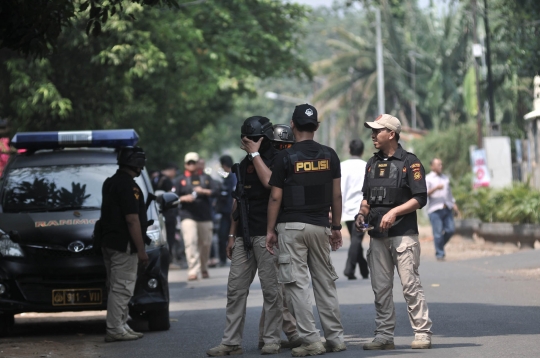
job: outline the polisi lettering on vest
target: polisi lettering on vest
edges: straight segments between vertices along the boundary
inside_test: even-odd
[[[320,160],[314,160],[298,161],[294,163],[294,170],[296,174],[311,172],[324,171],[330,170],[330,159],[322,159]]]

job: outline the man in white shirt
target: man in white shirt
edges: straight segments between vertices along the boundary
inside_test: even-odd
[[[363,155],[364,143],[359,138],[351,141],[349,147],[351,158],[341,163],[341,175],[342,201],[343,205],[342,220],[345,221],[351,237],[351,241],[348,253],[347,261],[345,267],[344,274],[350,280],[356,279],[355,272],[357,262],[360,269],[360,273],[365,280],[369,277],[369,271],[367,262],[363,255],[362,243],[364,232],[357,231],[354,226],[354,217],[357,214],[363,199],[362,189],[364,178],[366,162],[359,158]]]
[[[427,212],[432,226],[433,232],[436,255],[437,261],[443,261],[445,256],[444,247],[454,233],[455,229],[453,217],[453,209],[459,211],[451,191],[449,178],[442,173],[443,166],[442,162],[439,158],[435,158],[430,162],[431,172],[426,177],[428,199],[427,206]]]

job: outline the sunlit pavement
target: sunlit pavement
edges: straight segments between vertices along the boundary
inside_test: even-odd
[[[433,348],[429,350],[410,350],[410,343],[413,337],[398,279],[396,274],[394,294],[396,305],[397,325],[395,335],[396,351],[362,351],[362,344],[373,338],[375,312],[369,280],[351,280],[341,277],[337,282],[342,317],[348,351],[330,354],[343,357],[399,355],[405,357],[416,355],[427,357],[536,357],[540,348],[540,283],[539,276],[527,274],[540,269],[540,249],[501,256],[458,261],[437,262],[432,259],[425,259],[419,268],[433,323]],[[210,278],[188,283],[185,269],[170,271],[171,304],[171,330],[166,332],[148,332],[143,339],[133,342],[107,344],[99,343],[94,346],[94,353],[102,357],[204,357],[206,350],[220,343],[225,323],[226,285],[228,267],[210,269]],[[246,315],[243,346],[245,357],[258,356],[258,324],[262,301],[260,285],[256,278],[251,288]],[[338,274],[342,274],[347,252],[345,247],[331,254]],[[290,356],[290,350],[283,350],[278,356]]]

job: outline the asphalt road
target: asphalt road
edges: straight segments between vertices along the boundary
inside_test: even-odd
[[[429,350],[410,350],[413,334],[408,319],[399,281],[396,274],[394,293],[397,321],[395,336],[396,351],[362,351],[362,344],[371,340],[373,336],[375,314],[372,293],[369,280],[350,281],[341,277],[337,282],[338,292],[348,351],[330,354],[336,357],[378,356],[426,357],[539,357],[540,352],[540,250],[531,250],[507,255],[451,262],[437,262],[430,257],[423,257],[420,272],[433,323],[433,348]],[[186,270],[170,271],[171,315],[171,330],[164,332],[145,332],[145,337],[135,342],[103,343],[103,333],[105,328],[103,312],[82,317],[27,317],[17,317],[15,331],[11,337],[0,339],[0,357],[109,357],[114,358],[165,357],[205,357],[206,350],[220,343],[225,323],[226,286],[228,271],[228,267],[211,269],[209,279],[186,283]],[[244,336],[244,357],[260,356],[257,347],[258,321],[261,310],[262,296],[258,279],[252,285],[248,303]],[[346,256],[346,247],[331,254],[338,273],[343,272]],[[284,350],[275,357],[289,357],[291,350]],[[135,322],[135,329],[146,330],[145,323]]]

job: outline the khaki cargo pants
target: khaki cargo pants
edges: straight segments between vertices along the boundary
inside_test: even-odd
[[[298,336],[298,333],[296,329],[296,319],[292,315],[287,307],[287,303],[284,285],[280,283],[283,302],[282,315],[283,313],[282,329],[286,336],[289,341],[297,340]],[[265,318],[265,313],[264,308],[261,313],[259,324],[259,342],[263,342],[263,338]]]
[[[124,326],[126,325],[129,315],[128,305],[130,300],[133,295],[137,276],[137,270],[138,258],[137,253],[129,254],[130,248],[128,244],[128,252],[126,253],[103,247],[102,250],[107,276],[108,297],[107,304],[107,314],[106,319],[107,333],[114,334],[123,334],[125,330]]]
[[[404,297],[408,307],[409,319],[414,332],[431,335],[432,322],[429,317],[428,307],[425,298],[418,270],[420,263],[420,246],[417,235],[410,236],[400,236],[384,238],[370,238],[370,247],[367,253],[367,259],[371,275],[371,283],[375,295],[376,323],[375,336],[386,339],[393,339],[396,320],[392,289],[393,289],[394,267],[396,267],[401,280]]]
[[[280,248],[279,257],[279,283],[284,283],[288,308],[296,319],[298,333],[303,342],[309,344],[315,342],[320,342],[320,335],[318,330],[316,329],[309,286],[311,276],[315,299],[326,341],[336,345],[344,342],[340,311],[335,281],[338,277],[335,272],[330,256],[330,250],[329,237],[331,233],[330,228],[297,222],[290,222],[277,224],[278,239]]]
[[[199,273],[208,271],[208,263],[212,241],[213,227],[212,221],[197,221],[190,219],[183,219],[181,222],[181,226],[182,234],[185,246],[186,259],[188,264],[188,276],[197,276]]]
[[[266,236],[251,236],[253,249],[250,253],[250,258],[248,259],[244,247],[243,238],[237,237],[234,245],[227,287],[226,325],[221,344],[232,345],[241,345],[245,320],[247,299],[250,286],[257,272],[260,280],[263,296],[263,305],[264,319],[262,340],[268,344],[281,343],[282,311],[282,299],[281,288],[277,276],[277,257],[270,254],[265,248]]]

